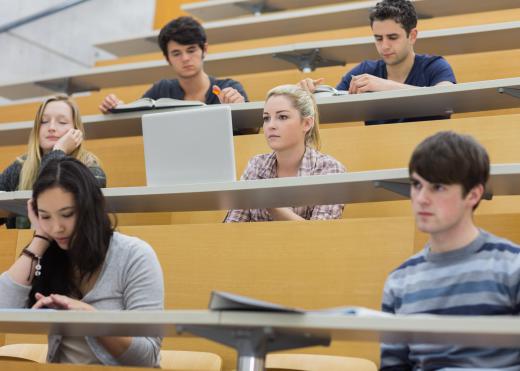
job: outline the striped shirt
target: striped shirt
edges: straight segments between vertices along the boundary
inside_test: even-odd
[[[520,306],[520,247],[509,241],[481,231],[478,237],[468,245],[459,249],[443,253],[433,253],[428,245],[420,252],[408,260],[390,274],[385,284],[382,307],[383,312],[399,314],[410,314],[425,313],[443,315],[518,315]],[[381,370],[465,370],[484,369],[520,371],[520,348],[514,349],[481,348],[446,345],[406,344],[381,344]]]
[[[321,153],[307,146],[299,168],[297,176],[303,176],[322,175],[338,173],[345,173],[345,168],[341,163],[332,157]],[[263,154],[255,156],[250,160],[240,180],[270,179],[277,177],[277,162],[275,152],[268,154]],[[341,217],[344,206],[343,204],[335,204],[333,205],[323,205],[292,207],[292,210],[298,215],[307,220],[316,219],[337,219]],[[240,210],[229,210],[224,221],[225,222],[244,222],[273,221],[267,209],[252,209]]]

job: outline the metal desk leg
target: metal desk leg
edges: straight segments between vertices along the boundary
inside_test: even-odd
[[[237,370],[240,371],[261,371],[265,370],[265,357],[256,358],[252,356],[246,356],[240,357],[239,355],[237,362]]]
[[[234,347],[237,351],[237,371],[263,371],[265,368],[265,359],[267,352],[267,342],[269,341],[270,331],[242,329],[244,330],[237,329],[239,330],[231,330],[230,332],[221,334],[227,338],[222,340],[225,344]]]
[[[237,361],[237,371],[261,371],[265,370],[265,357],[268,352],[273,351],[291,349],[310,346],[321,345],[326,346],[330,345],[330,337],[321,336],[305,333],[297,333],[278,331],[268,327],[251,328],[247,327],[205,326],[189,325],[178,326],[180,332],[189,332],[195,335],[203,337],[231,347],[235,348],[238,354]]]

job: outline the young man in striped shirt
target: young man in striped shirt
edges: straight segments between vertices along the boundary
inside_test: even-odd
[[[390,274],[385,285],[382,307],[383,311],[398,314],[427,313],[445,315],[518,315],[520,306],[520,247],[511,242],[497,237],[476,227],[473,220],[473,213],[484,194],[489,174],[489,157],[484,148],[471,137],[450,132],[440,132],[423,141],[415,150],[409,164],[412,206],[418,229],[430,235],[429,241],[421,252],[410,258]],[[520,369],[520,347],[515,349],[480,348],[449,345],[404,344],[381,344],[381,370],[463,370],[486,369],[515,371]]]

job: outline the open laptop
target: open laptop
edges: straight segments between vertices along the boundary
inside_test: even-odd
[[[236,176],[232,126],[231,109],[228,105],[214,105],[168,112],[142,115],[142,123],[147,186],[153,186],[223,182],[236,181]]]

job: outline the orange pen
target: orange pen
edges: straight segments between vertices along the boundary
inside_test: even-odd
[[[214,85],[212,90],[213,94],[218,95],[222,92],[221,91],[220,87],[216,86],[217,85]]]

